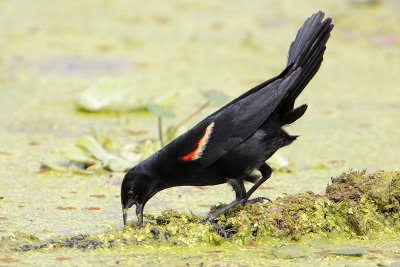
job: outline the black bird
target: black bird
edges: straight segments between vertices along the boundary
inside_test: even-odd
[[[290,135],[282,129],[282,126],[292,123],[301,117],[307,109],[306,103],[294,109],[294,102],[318,70],[322,62],[324,53],[333,25],[330,17],[324,20],[324,13],[320,11],[308,18],[298,32],[294,41],[291,45],[288,53],[287,66],[281,74],[258,85],[240,96],[207,117],[191,129],[174,140],[151,156],[128,171],[123,180],[121,187],[121,199],[124,225],[126,224],[128,209],[136,203],[136,212],[140,227],[143,223],[143,209],[148,200],[161,190],[177,186],[206,186],[227,183],[232,186],[236,194],[236,199],[207,218],[204,222],[208,221],[213,224],[216,229],[226,236],[226,232],[214,221],[218,216],[238,204],[261,201],[268,198],[249,199],[252,193],[271,176],[272,169],[264,162],[269,158],[280,148],[293,142],[298,137]],[[255,183],[247,192],[244,186],[244,181]],[[257,170],[263,175],[259,178],[252,175],[253,170]]]

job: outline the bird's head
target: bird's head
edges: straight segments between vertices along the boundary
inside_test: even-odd
[[[123,180],[121,186],[121,202],[122,206],[123,218],[124,225],[126,225],[127,219],[128,211],[135,203],[136,207],[136,212],[138,219],[139,225],[142,226],[143,220],[143,210],[144,206],[148,200],[158,192],[154,179],[148,174],[144,171],[140,170],[140,166],[136,166],[129,171],[128,171]]]

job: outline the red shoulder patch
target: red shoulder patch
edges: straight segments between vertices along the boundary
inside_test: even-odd
[[[198,159],[201,157],[204,150],[205,149],[211,135],[215,123],[213,121],[206,129],[204,135],[197,141],[195,149],[189,153],[179,158],[180,160],[185,161],[193,161]]]

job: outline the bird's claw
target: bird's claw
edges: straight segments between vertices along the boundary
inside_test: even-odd
[[[229,230],[227,230],[222,228],[219,224],[214,221],[210,221],[210,222],[213,226],[214,228],[222,237],[226,239],[230,237],[234,231],[232,230],[227,229]]]
[[[257,197],[255,198],[248,200],[250,199],[246,199],[248,198],[242,200],[241,203],[244,206],[249,203],[250,204],[259,203],[263,203],[265,199],[266,200],[270,202],[271,204],[272,202],[272,200],[266,197]]]
[[[204,219],[199,222],[200,224],[204,224],[208,222],[212,223],[211,224],[214,228],[222,237],[226,239],[230,237],[234,231],[232,230],[227,230],[223,229],[220,225],[213,220],[210,220],[209,218],[205,218],[207,219]]]

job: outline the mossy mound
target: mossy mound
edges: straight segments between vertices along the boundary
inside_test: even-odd
[[[177,245],[208,244],[220,244],[224,242],[237,243],[241,244],[251,242],[265,243],[280,240],[299,240],[302,236],[309,235],[329,237],[364,238],[379,238],[397,236],[400,232],[400,171],[392,172],[379,171],[369,175],[364,172],[353,172],[345,173],[336,178],[332,178],[332,184],[327,187],[325,195],[319,195],[309,192],[292,195],[285,195],[270,203],[259,203],[236,207],[218,218],[218,224],[231,233],[231,237],[227,239],[222,238],[209,223],[202,225],[197,223],[202,219],[193,214],[181,213],[173,210],[163,211],[161,216],[145,215],[147,221],[142,229],[133,224],[126,227],[122,230],[111,230],[101,234],[90,236],[82,236],[47,242],[47,247],[70,247],[84,249],[96,248],[100,247],[107,248],[144,244],[149,245]],[[223,205],[212,207],[211,213]]]
[[[305,235],[311,233],[327,236],[334,234],[349,237],[375,238],[385,234],[394,234],[400,231],[400,172],[389,172],[380,171],[368,176],[365,172],[355,172],[345,173],[336,178],[332,178],[332,184],[327,187],[325,195],[317,195],[311,192],[292,195],[286,195],[277,199],[273,203],[249,205],[243,208],[239,207],[220,217],[218,223],[226,229],[231,229],[236,233],[236,237],[247,239],[251,237],[256,240],[265,241],[272,237],[279,238],[290,238],[296,240]]]

